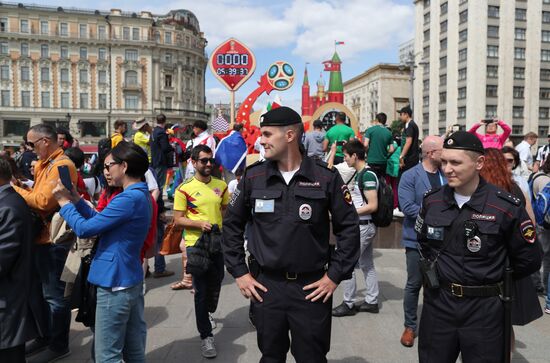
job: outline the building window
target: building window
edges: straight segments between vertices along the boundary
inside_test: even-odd
[[[498,89],[499,88],[495,85],[487,85],[486,88],[486,97],[497,97]]]
[[[523,118],[524,107],[522,106],[514,106],[513,109],[513,117],[516,118]]]
[[[523,135],[523,125],[512,125],[512,134],[515,135]]]
[[[45,82],[50,80],[49,73],[49,68],[45,67],[41,68],[41,81]]]
[[[466,80],[467,76],[467,68],[461,68],[463,69],[459,69],[458,74],[458,80]]]
[[[543,81],[550,81],[550,69],[541,69],[540,72],[540,80]]]
[[[429,80],[423,80],[423,91],[428,91],[429,89]]]
[[[423,99],[423,106],[425,107],[429,107],[429,96],[424,96]]]
[[[81,47],[80,50],[80,57],[81,59],[85,59],[89,58],[87,56],[87,48],[85,47]]]
[[[106,48],[99,48],[98,51],[98,59],[101,61],[105,61],[106,59]]]
[[[165,44],[171,44],[172,42],[172,33],[170,32],[165,32]]]
[[[49,46],[46,44],[42,44],[41,47],[41,58],[48,58],[49,56]]]
[[[430,0],[424,0],[423,3],[423,5],[425,9],[429,7],[430,5]]]
[[[5,107],[9,107],[10,105],[10,91],[8,90],[2,90],[1,93],[1,106]]]
[[[7,32],[8,30],[8,19],[6,18],[0,18],[0,32]]]
[[[26,57],[30,56],[29,55],[29,48],[28,43],[21,43],[21,56]]]
[[[61,36],[67,37],[68,35],[68,24],[66,23],[60,23],[60,29],[59,27],[60,35]]]
[[[30,107],[30,91],[22,91],[21,94],[21,106],[24,107]]]
[[[98,73],[98,83],[101,84],[106,84],[107,82],[107,72],[104,70],[99,70]]]
[[[457,118],[458,118],[462,119],[466,117],[466,106],[465,106],[458,107],[457,111]]]
[[[140,40],[140,29],[138,28],[132,28],[132,40]]]
[[[440,110],[439,113],[439,120],[441,121],[445,121],[446,119],[446,110]]]
[[[519,86],[515,86],[513,89],[513,97],[517,99],[523,99],[524,97],[524,87]]]
[[[488,34],[487,36],[490,38],[498,38],[499,36],[499,27],[497,26],[493,26],[489,25],[487,30]]]
[[[66,46],[61,46],[60,49],[60,57],[63,59],[68,59],[68,47]]]
[[[2,54],[7,55],[9,51],[8,43],[6,42],[0,42],[0,54]]]
[[[446,19],[445,21],[441,22],[440,25],[440,33],[444,33],[447,32],[448,24]]]
[[[550,88],[540,88],[540,99],[550,99]]]
[[[541,52],[541,61],[550,61],[550,50],[544,49],[542,49]]]
[[[79,27],[79,34],[80,38],[86,38],[88,37],[87,32],[87,24],[80,24]]]
[[[518,60],[524,60],[525,58],[525,48],[516,47],[514,53],[514,58]]]
[[[499,18],[499,6],[488,6],[488,17],[491,18]]]
[[[46,34],[46,36],[49,32],[49,26],[48,21],[41,21],[40,24],[41,34]]]
[[[542,37],[541,35],[542,41],[543,42],[550,42],[550,31],[547,31],[543,30],[542,33]]]
[[[79,82],[82,83],[88,83],[88,73],[87,69],[80,69],[79,72]]]
[[[467,95],[467,88],[465,87],[461,87],[459,88],[458,89],[458,99],[465,99]]]
[[[540,107],[539,110],[539,118],[543,119],[547,119],[550,118],[550,108],[546,107]]]
[[[98,108],[101,109],[106,109],[107,107],[107,95],[105,94],[98,94]]]
[[[497,113],[497,106],[495,105],[487,105],[486,108],[486,116],[487,118],[491,118],[496,117]]]
[[[68,83],[69,81],[69,69],[63,68],[60,71],[60,81],[63,83]]]
[[[525,68],[521,67],[514,67],[514,79],[525,79]]]
[[[88,93],[80,93],[80,108],[85,109],[89,108],[88,107]]]
[[[487,78],[498,78],[498,66],[492,65],[488,65],[487,68]]]
[[[539,126],[538,129],[538,135],[547,135],[548,133],[549,127],[547,126]]]
[[[20,22],[20,32],[23,33],[29,33],[29,25],[28,20],[24,19],[23,18]]]
[[[60,96],[61,105],[60,103],[61,108],[68,109],[66,108],[70,108],[70,96],[68,92],[61,92]]]
[[[100,25],[99,27],[98,25],[98,38],[101,40],[105,40],[106,38],[106,27],[104,25]]]
[[[97,122],[85,121],[81,123],[82,127],[82,131],[81,133],[82,137],[103,137],[105,136],[107,131],[106,128],[106,122]]]
[[[430,31],[429,29],[425,31],[424,32],[424,42],[426,42],[430,40]]]
[[[439,103],[446,103],[446,92],[440,92],[439,95]]]
[[[165,53],[165,62],[167,63],[171,63],[172,61],[172,54],[170,53]]]
[[[7,136],[11,137],[16,136],[22,136],[26,134],[30,126],[30,120],[3,120],[3,136]]]
[[[130,40],[130,28],[128,27],[123,27],[123,40]]]
[[[446,2],[442,4],[441,3],[440,10],[441,15],[447,14],[448,10],[448,3]]]
[[[487,56],[490,58],[498,58],[498,51],[499,47],[495,45],[488,45],[487,50]]]
[[[423,58],[429,58],[430,47],[428,46],[427,46],[423,48]],[[189,57],[187,57],[187,61],[189,61]]]
[[[467,59],[467,48],[463,48],[465,49],[460,49],[458,54],[458,58],[459,62],[468,60]]]
[[[160,32],[158,31],[157,30],[154,34],[154,38],[156,43],[160,43]]]
[[[467,41],[467,29],[465,29],[459,32],[459,42],[463,42]]]
[[[542,22],[545,23],[550,23],[550,12],[547,11],[543,11],[542,14]]]
[[[125,52],[125,60],[128,61],[137,61],[138,59],[138,51],[133,49],[127,49]]]
[[[3,65],[1,66],[0,67],[0,79],[4,81],[10,80],[9,79],[9,65]]]
[[[447,48],[447,38],[445,38],[440,40],[440,50],[446,50]]]
[[[164,86],[167,88],[171,88],[172,86],[172,75],[168,74],[165,75],[165,79]]]
[[[138,95],[126,95],[125,98],[125,108],[131,110],[137,110],[138,108],[138,104],[139,100]]]
[[[172,97],[166,97],[165,100],[165,108],[171,110],[172,108]]]
[[[441,69],[445,69],[447,66],[447,57],[445,56],[440,58],[440,67]]]
[[[467,9],[461,12],[460,11],[459,18],[459,24],[461,24],[467,22],[468,18],[468,11]]]
[[[43,108],[49,108],[50,106],[50,92],[42,92],[41,95],[41,104]]]
[[[515,11],[515,20],[518,21],[526,21],[526,9],[516,8]]]
[[[440,81],[440,86],[442,86],[446,85],[447,81],[447,76],[446,74],[442,74],[439,79]]]
[[[30,81],[30,68],[27,66],[22,66],[21,69],[21,80],[24,81]]]
[[[126,71],[125,76],[125,84],[128,85],[137,85],[138,83],[138,75],[136,71],[135,71],[129,70],[131,71]]]
[[[526,40],[526,29],[524,28],[515,28],[515,40]]]

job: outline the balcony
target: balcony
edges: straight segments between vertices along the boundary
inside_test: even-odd
[[[123,90],[126,91],[135,91],[140,92],[142,88],[140,84],[139,83],[131,82],[124,82],[122,85]]]

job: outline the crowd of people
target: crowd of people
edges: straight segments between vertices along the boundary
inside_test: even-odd
[[[346,113],[338,113],[335,124],[326,131],[319,119],[305,133],[300,115],[288,107],[275,108],[261,116],[261,136],[255,146],[261,160],[247,167],[243,127],[239,124],[221,141],[209,133],[205,121],[195,121],[188,141],[178,137],[179,125],[170,125],[162,113],[153,120],[141,118],[132,122],[133,136],[127,138],[127,123],[116,120],[112,135],[98,142],[98,152],[86,155],[69,130],[40,123],[30,128],[17,153],[1,152],[0,161],[0,287],[10,295],[0,294],[0,362],[53,362],[69,355],[70,309],[78,308],[77,319],[93,330],[92,359],[98,362],[144,362],[147,331],[144,315],[145,279],[172,276],[160,251],[168,230],[179,228],[183,275],[170,288],[193,291],[196,324],[204,358],[216,358],[213,314],[217,309],[226,268],[243,295],[251,300],[250,319],[255,326],[263,362],[284,362],[290,348],[297,362],[327,362],[332,318],[379,312],[379,285],[373,258],[373,244],[379,228],[386,228],[385,213],[401,219],[407,278],[404,282],[404,330],[399,342],[411,348],[419,335],[419,361],[455,362],[460,352],[464,362],[504,360],[505,329],[503,323],[502,285],[505,266],[513,267],[516,295],[512,309],[513,325],[524,325],[543,315],[536,294],[548,295],[544,311],[550,315],[550,218],[547,214],[550,195],[550,142],[532,153],[539,136],[531,131],[516,146],[509,140],[511,129],[503,120],[482,120],[466,132],[454,124],[445,135],[427,135],[421,140],[410,106],[399,109],[397,127],[388,128],[388,115],[379,113],[362,135],[348,126]],[[356,267],[362,271],[366,287],[364,298],[358,301]],[[332,306],[333,294],[339,283],[343,286],[342,304]],[[424,286],[424,306],[420,323],[417,317],[419,294]],[[168,217],[165,202],[173,200],[173,218]],[[330,231],[336,236],[336,245],[329,243]],[[151,272],[148,259],[155,259]]]

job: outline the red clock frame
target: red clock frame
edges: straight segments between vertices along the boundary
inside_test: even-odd
[[[256,60],[254,55],[248,47],[236,39],[231,38],[218,46],[213,52],[209,60],[209,67],[216,78],[225,85],[228,90],[235,91],[245,82],[251,77],[255,70],[256,66]]]

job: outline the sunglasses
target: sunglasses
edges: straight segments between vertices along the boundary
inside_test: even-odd
[[[202,158],[197,160],[203,165],[207,165],[209,161],[213,166],[215,162],[215,159],[213,158]]]
[[[506,160],[505,158],[506,162],[510,164],[514,164],[515,162],[515,160],[514,159],[510,159],[506,158]]]
[[[37,144],[40,140],[41,141],[45,139],[48,139],[48,137],[43,137],[33,142],[27,141],[26,144],[27,145],[32,148],[34,148],[36,143]]]
[[[118,164],[121,164],[118,162],[112,161],[112,162],[104,164],[104,169],[108,171],[106,172],[109,172],[111,166]]]

